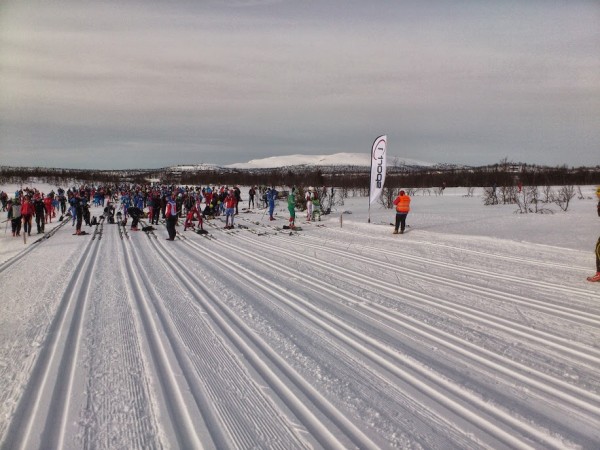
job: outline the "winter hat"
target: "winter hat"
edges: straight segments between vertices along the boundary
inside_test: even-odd
[[[403,190],[401,190],[399,194],[401,195],[405,195],[405,191]]]

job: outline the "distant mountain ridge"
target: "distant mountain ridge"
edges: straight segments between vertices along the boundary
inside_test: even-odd
[[[197,170],[209,170],[226,169],[247,170],[274,169],[286,167],[295,168],[326,167],[371,167],[370,153],[338,153],[329,155],[314,155],[298,154],[268,157],[259,159],[254,159],[244,163],[237,163],[226,165],[221,165],[201,163],[201,164],[171,166],[169,169],[182,171]],[[387,161],[387,167],[401,166],[424,167],[439,166],[433,163],[403,158],[388,154]]]
[[[251,160],[246,163],[238,163],[222,166],[226,168],[241,169],[264,169],[284,167],[303,166],[366,166],[370,167],[371,163],[370,154],[366,153],[337,153],[329,155],[310,155],[298,154],[282,156],[277,156]],[[387,155],[387,166],[399,165],[422,166],[430,167],[434,165],[431,163],[403,158]]]

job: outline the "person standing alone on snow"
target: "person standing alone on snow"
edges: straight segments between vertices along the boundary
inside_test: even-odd
[[[398,234],[398,229],[400,226],[400,234],[403,234],[405,229],[406,223],[406,218],[410,209],[410,204],[411,198],[407,195],[406,195],[404,190],[401,190],[398,196],[393,203],[396,207],[396,211],[395,228],[393,234]]]
[[[588,281],[593,282],[600,282],[600,236],[597,242],[595,248],[596,264],[596,269],[597,271],[595,275],[587,278]],[[597,207],[598,216],[600,216],[600,186],[596,189],[596,194],[598,198],[598,202]]]

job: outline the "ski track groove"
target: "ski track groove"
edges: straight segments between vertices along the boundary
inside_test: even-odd
[[[368,378],[361,378],[361,383],[366,379],[370,380],[368,385],[372,385],[375,379],[380,381],[376,384],[384,385],[385,393],[386,398],[394,397],[399,404],[411,404],[411,411],[416,414],[422,416],[426,416],[427,423],[435,423],[445,427],[445,446],[448,446],[447,438],[452,435],[459,441],[464,438],[464,430],[459,431],[454,424],[448,423],[446,417],[441,417],[428,409],[419,400],[415,400],[396,386],[390,384],[389,378],[378,372],[374,372],[372,367],[365,364],[365,358],[356,358],[350,355],[346,355],[347,365],[353,368],[354,372],[358,366],[362,372],[368,373]],[[332,353],[339,357],[341,352],[347,354],[346,350],[334,341],[329,340],[331,335],[325,330],[320,329],[312,331],[328,337],[326,345]],[[299,319],[292,309],[283,309],[282,304],[281,297],[278,297],[279,301],[267,300],[274,308],[280,311],[288,317],[290,321],[298,322]],[[269,296],[273,295],[271,290],[267,290],[255,281],[250,280],[253,285],[244,284],[243,287],[246,292],[253,289],[252,285],[256,287],[256,291]],[[226,265],[218,259],[212,260],[229,271],[230,266],[229,259]],[[411,438],[418,441],[419,433],[414,433]],[[395,408],[389,411],[392,416],[399,411]],[[190,246],[202,250],[194,241]],[[263,263],[276,269],[277,267],[268,263],[264,259]],[[193,259],[196,255],[195,251],[188,256]],[[231,281],[235,283],[241,283],[236,279]],[[282,295],[287,295],[287,291],[282,291]],[[258,276],[252,273],[252,277]],[[441,433],[439,427],[437,432]],[[210,257],[203,252],[202,254]],[[243,277],[245,281],[248,278]],[[362,389],[359,383],[360,391]],[[464,444],[460,448],[464,448]]]
[[[513,421],[511,416],[500,410],[496,411],[493,408],[487,412],[508,422],[512,428],[524,429],[524,432],[541,440],[547,445],[560,448],[561,444],[549,439],[548,435],[541,433],[525,425],[518,421]],[[565,401],[569,402],[572,406],[581,407],[589,411],[593,414],[600,416],[600,408],[594,404],[589,404],[569,395],[564,396],[559,394],[558,397]],[[423,387],[415,380],[414,386],[422,388],[423,392],[427,393],[437,399],[443,404],[450,399],[442,397],[440,400],[438,393],[434,390],[428,389],[428,387]],[[510,376],[514,376],[529,384],[534,388],[538,388],[543,385],[530,380],[509,369],[504,370]],[[348,331],[354,334],[354,338],[349,343],[360,340],[365,341],[365,339],[360,333],[353,330],[338,322],[337,319],[330,318],[331,321],[336,323]],[[434,377],[432,381],[443,387],[447,388],[455,394],[461,397],[461,391],[447,384],[445,380],[437,379]],[[267,259],[258,258],[253,256],[253,254],[242,249],[238,248],[236,251],[244,253],[248,257],[261,260],[261,264],[269,264]],[[369,343],[378,347],[383,353],[398,359],[400,356],[393,353],[390,354],[386,348],[379,348],[377,343],[369,339]],[[598,398],[576,388],[570,389],[580,395],[582,394],[592,401]],[[468,398],[467,402],[474,403],[486,410],[488,404],[478,402],[476,398]],[[278,286],[269,282],[269,281],[263,278],[261,283],[270,284],[270,290],[276,290]],[[242,265],[231,260],[227,263],[237,265],[239,271],[245,270]],[[429,372],[421,370],[420,375],[426,378],[432,379]],[[313,309],[315,313],[326,315],[311,305],[307,305],[307,308]],[[298,302],[306,304],[302,299],[287,292],[287,296],[293,296]],[[412,365],[401,357],[398,361],[401,365]],[[472,422],[486,429],[476,418],[471,417]],[[243,239],[249,242],[256,243],[250,239],[241,237],[241,235],[234,236],[239,239]],[[551,379],[555,384],[569,386],[557,380]],[[463,417],[470,418],[470,411],[465,411]],[[251,276],[246,276],[246,279],[251,282],[256,275]],[[544,389],[547,393],[556,394],[550,390]],[[420,370],[418,366],[413,366],[410,367]],[[296,308],[295,304],[290,304],[290,307]],[[211,255],[208,251],[205,255],[211,257]],[[286,299],[282,297],[281,300],[287,303]],[[364,356],[371,357],[366,352]],[[217,263],[219,259],[213,258]],[[262,242],[260,246],[266,246]],[[530,369],[525,368],[527,373]],[[224,259],[221,254],[219,258]],[[299,310],[297,312],[306,314]],[[508,445],[514,445],[514,442]],[[393,369],[390,370],[395,373]]]
[[[84,347],[88,353],[89,366],[82,369],[82,377],[87,380],[79,421],[83,428],[79,436],[82,448],[90,448],[101,443],[104,448],[158,449],[163,448],[157,417],[151,400],[153,390],[145,369],[151,365],[144,359],[142,333],[136,325],[136,311],[125,272],[113,271],[111,265],[99,264],[95,271],[97,280],[106,280],[103,284],[97,283],[92,294],[93,300],[88,316],[88,331]],[[122,244],[116,227],[108,225],[112,232],[104,234],[99,261],[110,260],[115,254],[121,268],[125,254],[120,248]],[[94,237],[102,238],[103,234],[94,233]]]
[[[487,404],[474,395],[468,394],[459,387],[441,377],[436,376],[407,358],[389,349],[373,339],[365,336],[340,320],[318,309],[301,298],[287,291],[283,290],[277,297],[295,311],[301,314],[362,355],[411,385],[464,419],[493,436],[498,440],[514,448],[529,448],[529,444],[513,436],[509,432],[470,410],[461,403],[453,399],[454,396],[461,398],[467,403],[476,405],[483,411],[513,428],[520,429],[524,434],[542,442],[549,448],[561,448],[561,443],[553,440],[550,436],[524,424],[504,411]],[[407,371],[399,368],[406,365],[437,387],[432,387]],[[246,270],[240,264],[233,260],[227,260],[220,254],[219,259],[236,266],[239,272]],[[271,282],[265,278],[261,278],[261,282],[270,286],[270,291],[281,290],[277,284]],[[242,275],[247,281],[255,283],[256,273]],[[385,358],[367,347],[373,347],[396,363],[391,363]],[[453,395],[440,393],[440,388],[449,392]],[[294,298],[295,302],[286,299],[286,296]],[[205,256],[212,256],[207,252]]]
[[[0,265],[0,273],[7,269],[15,263],[24,257],[31,252],[36,249],[37,245],[31,245],[26,248],[6,261]],[[64,220],[59,225],[51,230],[43,236],[37,239],[33,244],[39,244],[43,242],[51,237],[61,228],[68,223],[68,220]]]
[[[495,253],[484,252],[476,250],[423,240],[412,239],[410,240],[403,241],[404,244],[417,245],[425,245],[444,248],[460,252],[473,254],[478,256],[482,256],[494,259],[501,259],[512,262],[521,262],[537,266],[541,266],[555,268],[580,271],[586,274],[589,270],[589,267],[583,267],[570,265],[559,263],[555,263],[520,257],[511,256]],[[342,229],[336,229],[336,232],[340,231],[341,233],[356,236],[364,237],[364,234],[362,234]],[[571,250],[578,253],[579,253],[579,250]],[[561,249],[564,250],[569,250],[571,249]]]
[[[48,333],[49,341],[45,342],[10,425],[2,448],[12,449],[45,448],[62,448],[64,444],[65,431],[69,408],[69,400],[71,392],[82,326],[85,313],[86,295],[80,296],[81,290],[86,293],[93,274],[93,266],[98,249],[100,240],[90,240],[85,246],[77,266],[84,267],[69,283],[63,295],[59,308]],[[42,430],[43,440],[38,434]],[[61,361],[59,366],[55,361]]]
[[[399,326],[407,329],[439,345],[461,354],[489,367],[490,370],[504,372],[509,378],[518,379],[535,389],[542,390],[547,394],[557,396],[561,399],[600,417],[600,396],[589,392],[550,376],[542,373],[483,348],[422,322],[400,312],[366,300],[347,291],[339,290],[335,288],[327,288],[309,279],[302,282],[312,285],[314,289],[319,291],[326,295],[334,295],[342,300],[350,301],[356,306],[376,315],[381,319],[393,321],[393,329]],[[247,257],[259,260],[261,264],[276,268],[277,266],[271,263],[265,258],[258,258],[240,248],[239,253],[244,253]],[[543,383],[550,383],[558,388],[572,392],[572,394],[565,394],[548,387]],[[503,365],[510,365],[515,369],[509,369]],[[586,402],[580,400],[581,397],[586,398]],[[538,381],[529,378],[536,377]],[[492,363],[494,359],[498,363]],[[250,242],[247,238],[242,238]]]
[[[228,308],[214,296],[212,292],[199,285],[199,289],[204,289],[206,296],[210,298],[210,302],[204,301],[203,296],[196,296],[202,302],[202,306],[232,342],[237,346],[254,368],[268,382],[268,386],[276,392],[289,409],[293,411],[304,425],[325,448],[346,448],[345,444],[340,441],[304,403],[301,399],[296,396],[270,367],[263,358],[269,359],[285,377],[299,389],[320,412],[326,416],[331,423],[341,431],[343,436],[359,448],[376,448],[375,444],[309,384],[296,373],[291,367],[251,330]],[[184,267],[178,269],[187,275],[180,280],[192,291],[196,290],[196,286],[189,280],[194,280],[194,275]],[[260,354],[249,346],[246,341],[250,342],[260,350]],[[163,250],[173,257],[172,252],[163,246]]]
[[[231,376],[232,383],[224,390],[222,384],[214,391],[207,387],[207,393],[198,396],[197,405],[213,404],[223,421],[218,420],[217,416],[204,408],[203,414],[210,417],[210,430],[222,430],[220,439],[216,439],[218,448],[246,448],[255,446],[254,438],[248,435],[247,430],[243,427],[238,430],[235,426],[240,418],[231,416],[224,403],[234,401],[236,397],[229,392],[236,390],[246,396],[251,396],[247,383],[241,386],[235,386],[235,377]],[[273,428],[272,423],[268,423],[264,415],[253,414],[253,409],[248,409],[247,401],[245,405],[238,405],[234,414],[247,416],[247,420],[253,421],[253,432],[260,430],[271,447],[284,449],[294,447],[306,447],[298,442],[292,442],[294,438],[287,431],[282,438],[281,433]],[[175,325],[164,326],[171,342],[186,341],[181,346],[181,352],[191,353],[199,361],[193,362],[194,368],[185,369],[187,373],[198,371],[199,375],[204,377],[211,376],[206,370],[202,370],[203,361],[202,352],[198,344],[185,337],[186,331]],[[189,283],[188,276],[177,265],[173,264],[165,248],[154,240],[149,240],[150,244],[168,266],[168,270],[178,279],[178,284],[186,286],[191,294],[202,303],[201,295],[196,288]],[[236,368],[232,368],[230,362],[231,354],[225,348],[216,353],[220,358],[218,370],[219,376],[225,376],[234,371],[237,372]],[[252,408],[260,406],[265,409],[270,406],[256,396],[252,402]],[[194,312],[205,314],[196,304],[194,310],[187,313],[182,317],[191,317]],[[170,314],[163,308],[159,308],[160,316],[164,319]],[[179,338],[175,336],[176,332],[170,329],[178,329]],[[214,356],[214,347],[210,353]],[[272,422],[271,417],[268,422]]]
[[[567,339],[552,335],[548,333],[527,327],[473,308],[469,308],[427,294],[417,293],[404,287],[381,280],[374,282],[370,279],[357,274],[351,271],[332,265],[323,263],[316,258],[308,256],[302,256],[302,258],[310,258],[313,264],[327,268],[327,270],[339,273],[356,281],[360,285],[369,284],[374,288],[388,292],[394,295],[401,293],[406,297],[430,304],[437,308],[460,314],[522,338],[533,340],[544,346],[551,346],[567,355],[575,355],[586,360],[596,367],[600,364],[600,349],[573,342]],[[356,257],[349,253],[338,250],[327,249],[322,245],[302,244],[311,246],[316,249],[328,251],[363,262],[369,258]],[[371,263],[395,271],[395,265],[387,263],[371,260]],[[415,271],[410,275],[430,281],[430,276]],[[452,281],[447,285],[463,288],[466,283],[460,282],[456,283]],[[504,300],[504,294],[499,291],[494,291],[493,297]],[[483,289],[467,287],[469,291],[481,294]],[[564,317],[560,311],[556,315],[573,321],[572,316]],[[523,304],[527,305],[526,299],[522,297]],[[587,320],[579,321],[585,324]],[[272,239],[281,239],[276,236]]]
[[[600,327],[600,319],[598,315],[579,310],[572,312],[574,308],[557,305],[548,308],[545,303],[526,297],[480,286],[474,287],[466,283],[436,275],[429,274],[425,276],[420,272],[413,269],[403,268],[403,272],[428,280],[434,280],[438,283],[442,283],[453,286],[457,286],[471,292],[484,292],[491,296],[504,300],[509,299],[516,303],[540,310],[544,312],[556,314],[561,313],[560,317],[596,327]],[[420,261],[430,265],[447,268],[459,272],[502,280],[508,280],[513,283],[517,282],[532,288],[549,290],[553,292],[576,293],[587,296],[600,301],[600,296],[588,290],[572,288],[567,289],[560,285],[549,283],[542,284],[504,274],[499,275],[489,271],[460,267],[454,264],[443,263],[427,258],[420,257],[395,251],[390,251],[378,248],[378,252],[395,257],[408,258],[414,261]],[[365,256],[359,257],[343,250],[332,248],[328,248],[320,242],[311,247],[339,254],[357,260],[367,260],[372,263],[388,268],[396,268],[391,264],[381,262]],[[316,238],[308,236],[306,238],[314,241]]]
[[[156,317],[152,314],[153,309],[146,300],[145,290],[138,274],[133,268],[132,261],[137,260],[134,247],[128,238],[122,241],[127,270],[129,275],[131,293],[130,297],[134,299],[143,329],[150,348],[158,383],[162,392],[162,397],[168,411],[170,426],[179,446],[183,448],[203,448],[210,445],[202,440],[195,427],[206,431],[206,426],[194,421],[191,409],[190,402],[186,400],[186,394],[189,389],[193,394],[193,400],[199,405],[202,399],[192,387],[186,383],[191,376],[180,355],[175,352],[176,358],[171,357],[174,352],[170,345],[173,341],[165,341],[161,336],[161,330],[165,329],[159,325],[160,317]],[[183,380],[175,375],[180,373],[184,374]]]

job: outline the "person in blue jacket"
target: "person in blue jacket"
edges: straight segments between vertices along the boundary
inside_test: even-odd
[[[275,201],[277,198],[277,194],[278,194],[274,187],[271,187],[271,188],[267,190],[267,200],[269,207],[269,212],[270,220],[272,221],[276,219],[273,216],[275,205]]]

